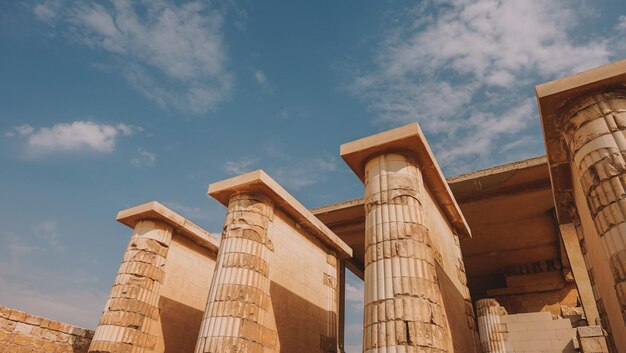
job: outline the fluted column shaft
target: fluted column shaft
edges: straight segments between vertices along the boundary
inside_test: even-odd
[[[196,348],[196,353],[214,353],[272,351],[276,344],[276,334],[263,326],[263,318],[270,304],[269,295],[269,265],[273,246],[268,231],[274,212],[272,202],[261,195],[243,193],[234,195],[230,199],[218,254],[216,267]]]
[[[414,158],[402,153],[390,153],[371,158],[365,165],[365,204],[366,218],[365,241],[365,298],[363,351],[367,353],[398,353],[423,351],[436,352],[447,352],[447,328],[428,229],[425,222],[426,214],[424,207],[425,192],[421,173]]]
[[[103,313],[88,352],[133,353],[139,353],[152,351],[156,343],[156,337],[150,333],[150,326],[153,321],[158,319],[159,312],[158,305],[160,287],[164,278],[164,267],[172,236],[173,228],[161,222],[149,220],[142,220],[137,223],[115,280]]]
[[[507,314],[506,310],[494,299],[482,299],[476,301],[480,341],[482,353],[506,353],[505,338],[504,334],[506,330],[500,320],[500,316]]]
[[[565,140],[571,153],[572,162],[579,172],[581,186],[597,231],[600,236],[614,276],[615,288],[624,319],[626,320],[626,124],[626,92],[622,91],[594,94],[580,101],[563,115],[561,123]]]

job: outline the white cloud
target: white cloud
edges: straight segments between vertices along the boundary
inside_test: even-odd
[[[147,98],[166,108],[172,108],[193,113],[203,113],[211,110],[228,97],[231,86],[231,74],[226,70],[227,58],[221,30],[224,20],[223,12],[211,8],[209,4],[197,0],[177,5],[164,1],[134,2],[127,0],[118,0],[102,3],[66,3],[57,10],[63,16],[56,16],[59,27],[66,26],[70,30],[58,29],[64,33],[70,33],[71,38],[88,46],[108,53],[119,59],[120,73],[128,80],[129,84]],[[34,11],[40,19],[42,6],[46,6],[44,2],[35,6]]]
[[[285,165],[267,168],[270,173],[280,184],[289,189],[295,190],[299,190],[303,188],[320,182],[326,178],[327,173],[334,172],[337,168],[337,159],[331,156],[323,158],[301,159],[296,162],[290,162]]]
[[[265,73],[261,70],[255,70],[254,74],[254,78],[261,88],[265,93],[273,93],[273,89]]]
[[[197,207],[190,207],[177,202],[170,201],[164,203],[167,207],[181,214],[183,217],[195,220],[208,220],[210,215],[210,210]]]
[[[256,70],[255,73],[255,78],[257,82],[261,85],[263,85],[265,84],[267,80],[266,76],[263,71],[259,70]]]
[[[355,310],[362,310],[364,302],[364,292],[363,283],[354,285],[350,283],[346,282],[345,287],[345,298],[346,302],[350,304]]]
[[[142,167],[153,167],[157,159],[155,154],[146,150],[142,148],[138,148],[137,151],[136,156],[130,160],[131,165],[137,168]]]
[[[616,26],[617,29],[622,31],[626,31],[626,15],[623,15],[619,17],[618,22]]]
[[[581,41],[574,33],[583,15],[577,8],[577,2],[558,0],[547,2],[538,0],[520,1],[486,0],[435,0],[420,4],[413,9],[393,19],[391,27],[377,47],[375,58],[375,69],[355,75],[349,88],[355,94],[365,100],[380,122],[391,126],[418,120],[431,142],[435,142],[435,152],[444,169],[453,169],[457,172],[465,168],[476,168],[482,163],[490,164],[504,157],[500,155],[501,138],[518,139],[537,133],[539,124],[535,102],[525,99],[533,94],[535,84],[604,64],[616,56],[616,37],[599,38],[592,35]]]
[[[33,8],[33,12],[37,18],[38,18],[42,21],[49,23],[57,17],[57,13],[60,5],[60,0],[48,0],[37,4]]]
[[[252,171],[260,160],[257,158],[246,158],[236,161],[227,161],[223,167],[223,169],[226,174],[234,176],[243,174]]]
[[[4,135],[11,137],[18,135],[25,139],[28,152],[36,154],[40,154],[71,151],[81,151],[88,150],[101,153],[110,153],[114,151],[117,140],[119,136],[127,136],[132,134],[135,128],[125,124],[110,125],[106,124],[100,124],[88,121],[77,121],[70,123],[58,123],[50,127],[45,127],[35,128],[29,125],[18,126]]]
[[[259,168],[263,169],[278,182],[287,189],[292,190],[299,190],[303,188],[320,182],[326,179],[328,173],[336,172],[338,164],[337,158],[327,155],[323,157],[303,158],[296,159],[287,154],[284,149],[272,142],[265,145],[263,157],[247,158],[227,161],[222,168],[226,174],[234,176],[243,174]]]

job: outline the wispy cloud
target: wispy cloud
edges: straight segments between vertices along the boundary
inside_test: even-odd
[[[224,16],[222,12],[212,8],[209,3],[194,1],[176,4],[165,1],[134,2],[127,0],[117,0],[101,3],[91,3],[56,1],[44,1],[34,6],[33,11],[38,18],[58,28],[58,32],[66,34],[74,41],[107,53],[118,59],[119,72],[126,78],[130,85],[147,98],[164,107],[192,113],[202,113],[215,109],[218,104],[228,98],[232,82],[231,76],[227,69],[227,56],[222,34]]]
[[[271,174],[282,185],[289,189],[295,190],[299,190],[305,187],[319,183],[327,177],[328,173],[333,172],[337,169],[338,163],[337,158],[330,156],[324,157],[317,157],[309,159],[302,159],[295,162],[291,161],[279,166],[268,167],[268,170]]]
[[[295,190],[299,190],[305,187],[319,183],[326,178],[328,174],[337,170],[338,165],[338,161],[335,157],[328,155],[322,157],[302,158],[296,159],[272,143],[266,145],[264,149],[264,155],[257,157],[248,157],[238,160],[230,160],[225,163],[223,167],[224,172],[228,175],[234,176],[246,173],[256,169],[263,169],[276,179],[280,184],[288,189]]]
[[[353,305],[357,305],[362,308],[363,304],[363,300],[365,300],[363,294],[363,283],[357,284],[353,284],[346,281],[346,301]]]
[[[101,124],[89,121],[75,121],[70,123],[58,123],[50,127],[40,127],[36,128],[29,125],[22,125],[14,128],[6,132],[4,135],[10,138],[20,138],[24,140],[25,144],[25,152],[31,155],[39,155],[51,153],[82,151],[91,151],[101,153],[110,153],[114,151],[117,141],[120,136],[129,136],[138,128],[123,124],[117,124],[113,125],[105,124]]]
[[[560,0],[549,2],[542,1],[453,0],[424,2],[396,18],[376,50],[375,69],[355,75],[349,89],[365,100],[378,117],[377,121],[387,125],[397,125],[418,120],[432,141],[437,141],[436,156],[448,171],[459,172],[469,168],[476,168],[479,164],[500,161],[499,147],[504,139],[521,139],[538,131],[538,120],[535,103],[531,100],[534,84],[606,63],[616,55],[613,37],[581,40],[573,34],[579,21],[584,15],[577,8],[577,3]],[[529,148],[521,146],[509,146],[509,150]]]
[[[138,148],[135,157],[130,160],[130,164],[136,168],[145,167],[152,167],[155,165],[157,158],[155,154],[146,150],[143,148]]]
[[[183,217],[195,220],[205,220],[209,219],[210,211],[208,208],[204,209],[197,207],[193,207],[187,206],[177,202],[169,201],[164,203],[167,207],[181,214]]]
[[[264,92],[268,93],[272,93],[273,89],[264,71],[260,70],[255,70],[254,75],[254,77],[256,81]]]
[[[47,220],[34,225],[29,231],[18,234],[5,231],[0,240],[0,303],[12,307],[36,314],[89,328],[94,328],[107,295],[106,291],[92,289],[99,283],[99,278],[79,268],[59,267],[58,258],[60,253],[66,255],[67,243],[60,234],[57,221]]]
[[[258,164],[259,160],[258,158],[244,158],[239,160],[230,160],[225,163],[223,167],[224,172],[229,175],[234,176],[242,174],[254,170],[256,165]]]

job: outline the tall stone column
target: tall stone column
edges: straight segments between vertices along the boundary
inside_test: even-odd
[[[564,138],[569,149],[572,161],[580,176],[580,182],[597,231],[601,238],[614,277],[616,293],[625,319],[626,319],[626,135],[626,92],[622,90],[591,94],[568,109],[561,117],[561,125]]]
[[[155,220],[145,219],[137,222],[134,231],[115,280],[103,313],[94,335],[89,352],[132,353],[152,352],[156,342],[156,337],[150,333],[150,327],[154,320],[158,320],[159,308],[158,310],[159,290],[164,278],[163,268],[172,237],[173,228],[165,223]]]
[[[230,198],[215,271],[195,353],[259,352],[264,351],[262,347],[272,347],[276,340],[276,333],[263,327],[263,317],[270,305],[269,290],[270,281],[268,280],[270,256],[273,250],[273,244],[268,234],[268,229],[274,213],[273,204],[270,199],[258,194],[242,193],[234,195]]]
[[[505,309],[494,299],[487,299],[476,300],[476,304],[480,339],[482,353],[506,353],[506,349],[504,333],[506,330],[504,329],[500,319],[501,315],[506,315],[507,313]]]
[[[365,241],[365,284],[364,352],[404,352],[410,347],[429,347],[437,351],[447,352],[445,319],[428,229],[425,223],[424,190],[421,172],[415,160],[406,153],[386,153],[369,159],[365,165],[365,204],[366,218]]]

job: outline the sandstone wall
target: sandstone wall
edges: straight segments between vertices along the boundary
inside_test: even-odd
[[[165,274],[158,304],[160,313],[158,322],[153,327],[153,333],[157,338],[155,352],[174,353],[192,353],[195,347],[202,319],[215,266],[215,253],[195,243],[187,237],[175,232],[170,247],[164,270]]]
[[[93,331],[32,315],[21,311],[0,306],[0,352],[7,353],[86,353],[90,342],[93,335]]]
[[[505,346],[507,352],[523,353],[524,352],[533,353],[540,352],[563,353],[576,353],[576,329],[572,327],[570,321],[566,319],[557,318],[553,319],[553,315],[548,312],[539,312],[537,313],[532,313],[504,315],[499,318],[502,325],[502,329],[505,334]]]
[[[269,262],[269,271],[271,304],[268,313],[267,327],[277,332],[277,343],[274,352],[337,352],[338,311],[338,262],[335,256],[317,239],[310,236],[290,218],[278,209],[269,228],[275,249]]]
[[[468,353],[473,352],[477,344],[476,340],[477,330],[467,283],[467,279],[458,236],[454,234],[451,227],[444,217],[442,212],[428,191],[425,199],[427,213],[426,217],[433,249],[434,249],[437,266],[437,273],[448,325],[450,342],[447,347],[453,347],[448,352],[459,352]]]
[[[576,206],[581,223],[579,226],[584,234],[584,242],[580,245],[584,256],[588,259],[587,263],[594,266],[588,271],[596,300],[598,309],[602,322],[602,326],[610,333],[607,342],[612,347],[615,352],[626,353],[626,324],[624,321],[615,289],[613,275],[609,263],[606,259],[607,256],[600,237],[597,232],[584,195],[579,182],[573,182],[574,194]],[[571,168],[573,180],[579,180],[580,176],[578,172],[578,168]]]

